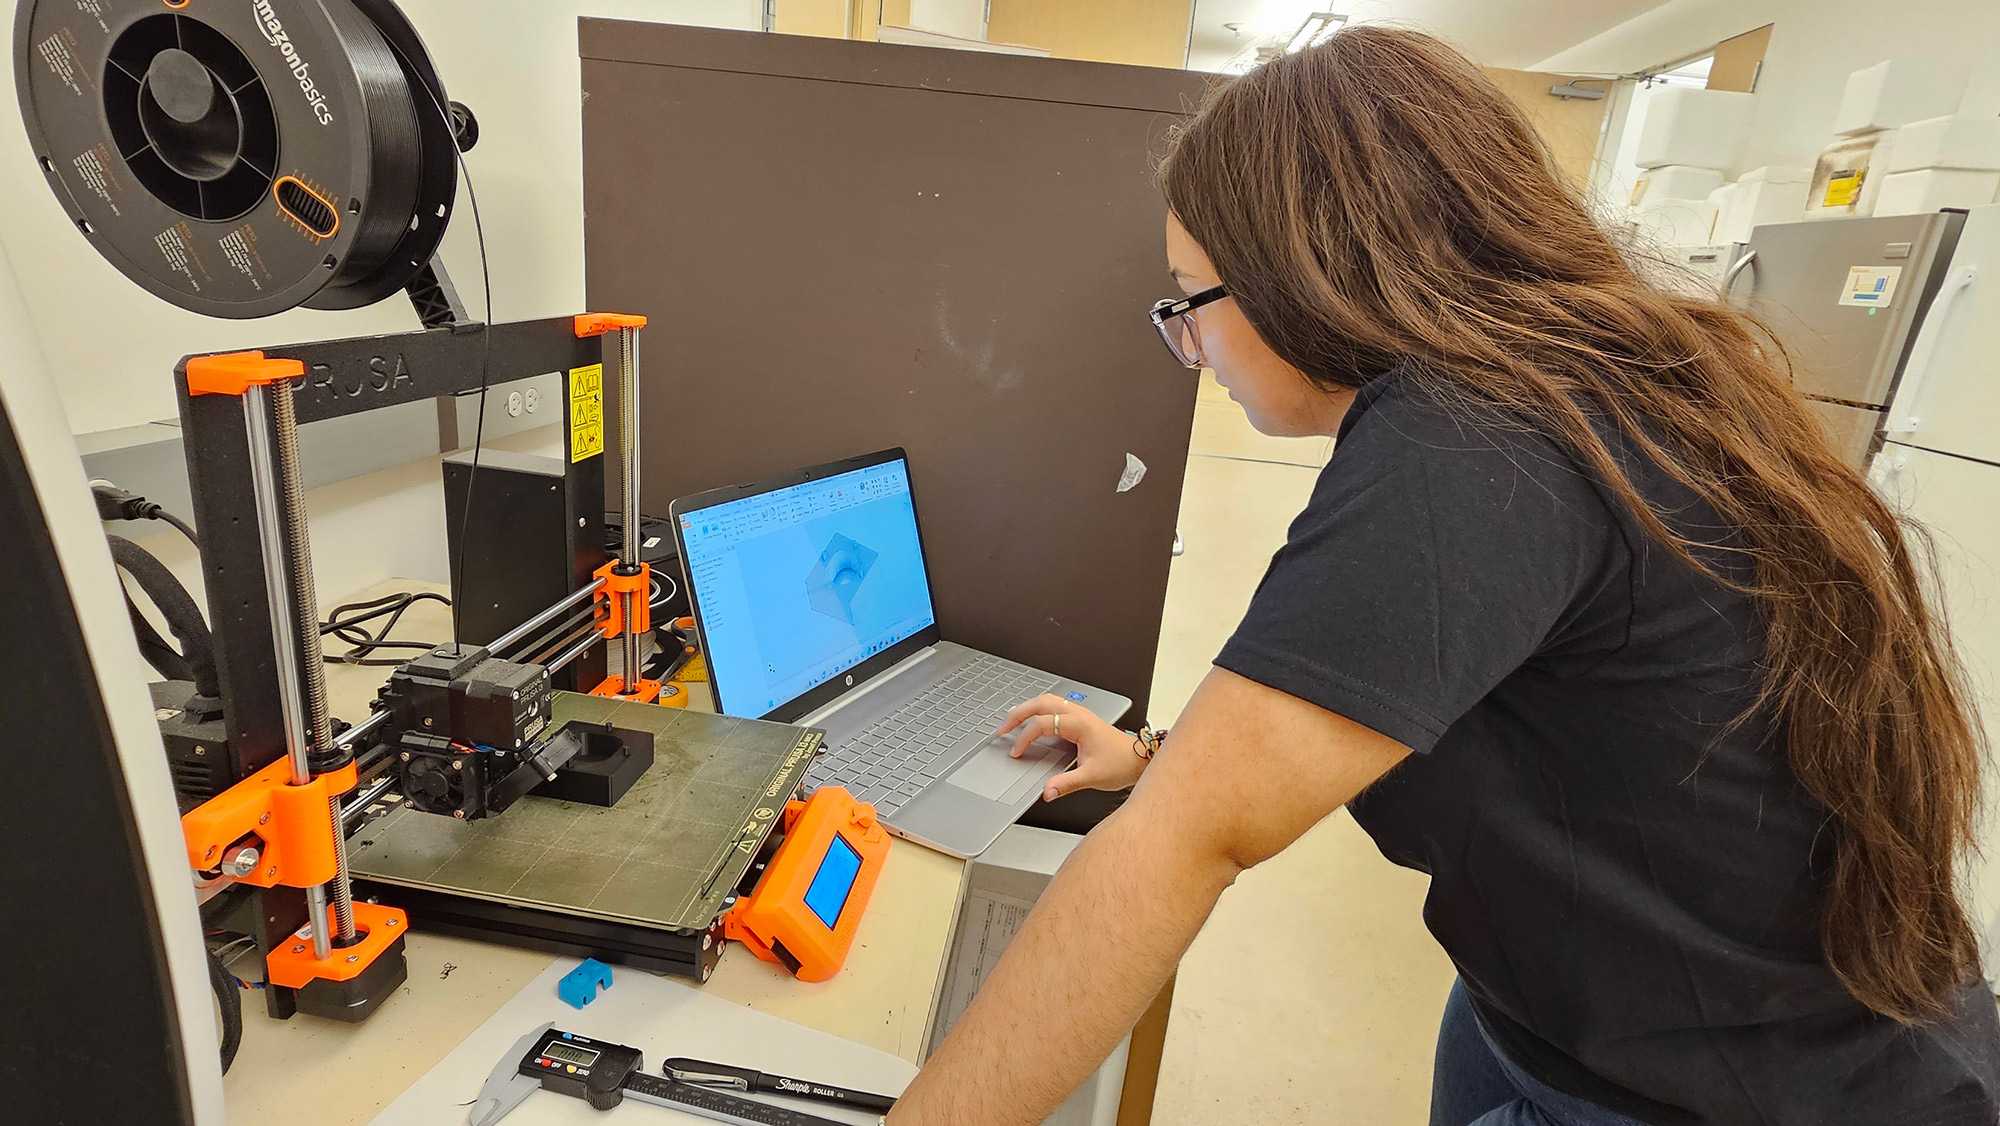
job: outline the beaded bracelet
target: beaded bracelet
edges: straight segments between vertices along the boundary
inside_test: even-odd
[[[1141,728],[1134,736],[1134,751],[1143,760],[1150,760],[1158,751],[1167,735],[1167,730],[1155,730],[1148,728]]]

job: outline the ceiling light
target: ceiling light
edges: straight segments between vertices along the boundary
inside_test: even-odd
[[[1308,16],[1286,43],[1283,53],[1290,54],[1321,43],[1347,22],[1348,16],[1327,12],[1319,12]]]

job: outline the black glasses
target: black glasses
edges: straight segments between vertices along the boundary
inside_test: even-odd
[[[1229,296],[1224,286],[1218,285],[1183,298],[1161,300],[1151,308],[1149,316],[1165,344],[1178,361],[1190,369],[1199,369],[1206,366],[1197,323],[1192,314],[1195,310]]]

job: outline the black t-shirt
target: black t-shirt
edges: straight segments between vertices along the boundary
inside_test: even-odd
[[[1768,716],[1728,727],[1755,699],[1763,635],[1752,603],[1658,545],[1558,444],[1485,408],[1438,402],[1411,368],[1368,383],[1345,418],[1335,452],[1217,665],[1371,727],[1417,751],[1350,805],[1388,859],[1432,875],[1424,920],[1459,969],[1483,1026],[1510,1058],[1547,1085],[1651,1123],[1911,1126],[2000,1120],[2000,1021],[1981,983],[1967,987],[1958,1020],[1911,1029],[1870,1013],[1840,985],[1821,955],[1815,922],[1831,854],[1827,812],[1801,789]],[[1609,428],[1601,430],[1638,490],[1698,544],[1728,543],[1715,513]]]

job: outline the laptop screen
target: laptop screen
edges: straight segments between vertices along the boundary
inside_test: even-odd
[[[679,513],[685,567],[702,620],[703,638],[719,711],[732,716],[761,717],[935,624],[933,607],[905,460],[899,457],[836,475],[766,491]]]

